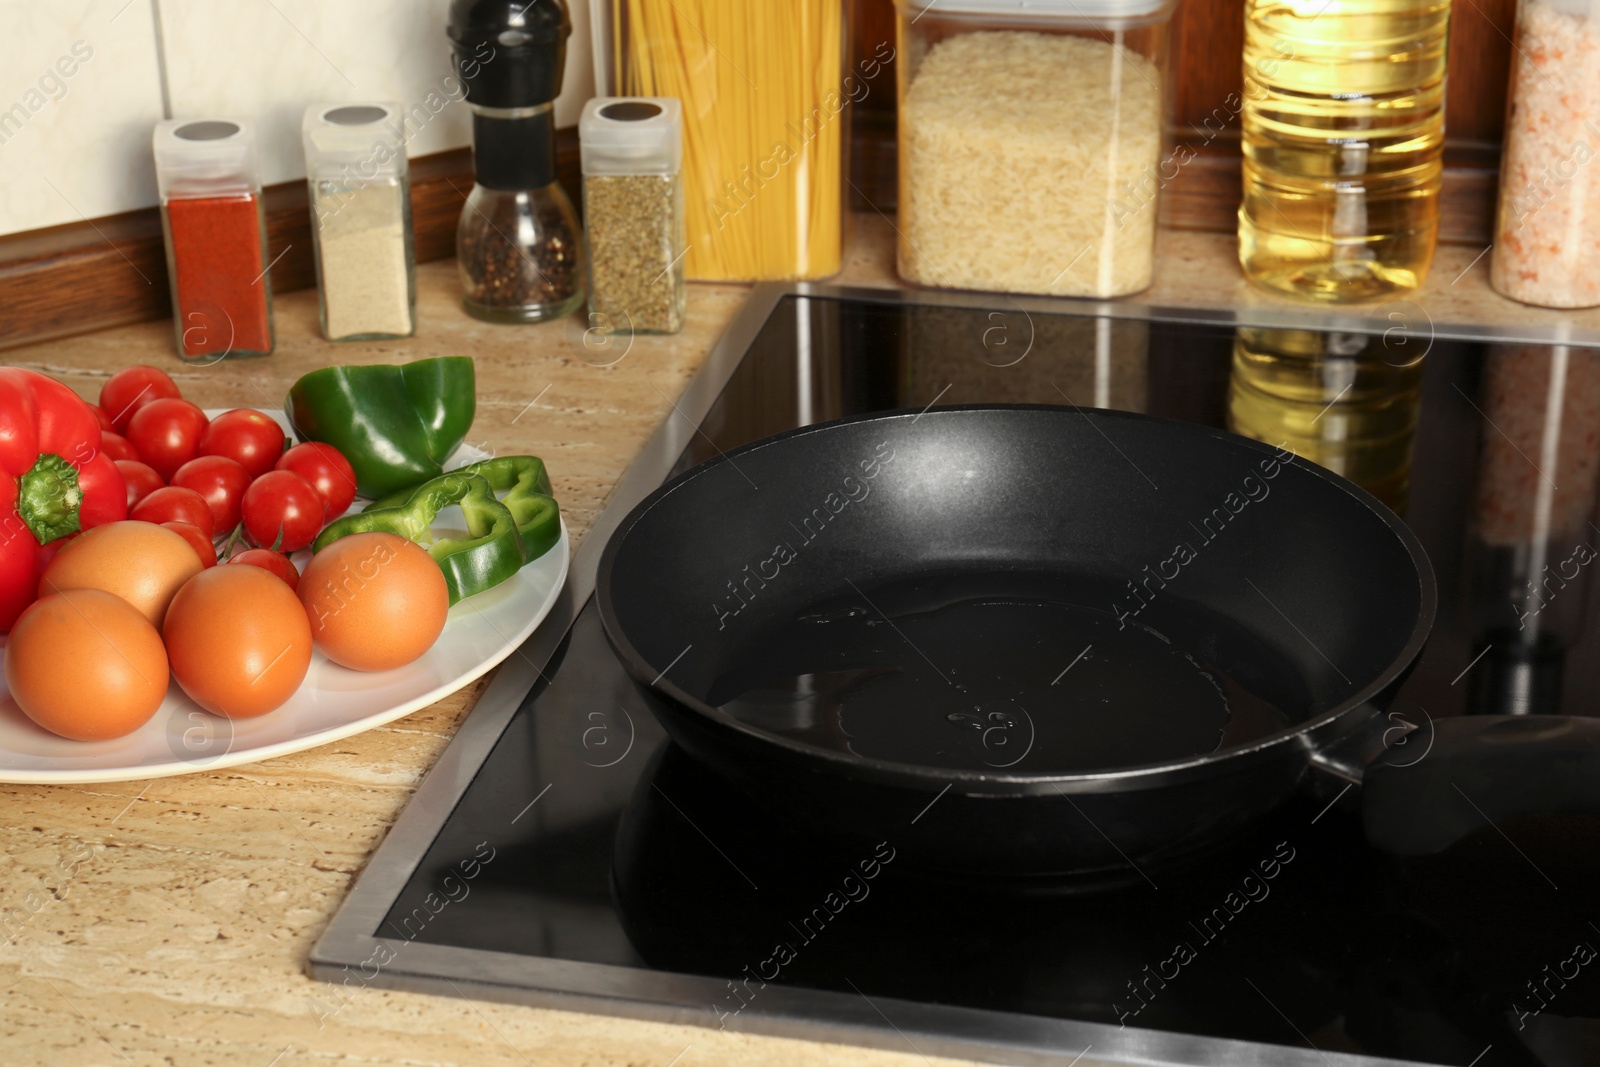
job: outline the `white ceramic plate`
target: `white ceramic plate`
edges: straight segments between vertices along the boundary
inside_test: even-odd
[[[511,655],[548,615],[566,579],[570,553],[565,522],[558,545],[507,581],[453,606],[440,639],[422,658],[400,669],[379,673],[358,672],[332,663],[315,651],[307,677],[289,703],[257,719],[231,720],[205,713],[173,681],[163,705],[149,722],[129,736],[105,742],[78,742],[58,737],[33,724],[12,700],[0,675],[0,782],[54,784],[129,781],[169,776],[242,764],[312,748],[391,722],[463,688]],[[448,466],[455,467],[484,458],[484,454],[465,446]]]

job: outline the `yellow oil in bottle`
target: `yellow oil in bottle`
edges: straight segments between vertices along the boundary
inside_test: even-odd
[[[1447,0],[1246,0],[1242,120],[1244,193],[1239,215],[1240,258],[1246,277],[1268,289],[1321,302],[1364,301],[1417,288],[1424,280],[1435,248],[1442,156],[1447,37],[1450,9]]]
[[[1342,475],[1374,494],[1397,512],[1403,512],[1408,494],[1423,364],[1415,338],[1407,345],[1384,335],[1241,327],[1236,334],[1228,400],[1229,428],[1236,433],[1283,448]]]

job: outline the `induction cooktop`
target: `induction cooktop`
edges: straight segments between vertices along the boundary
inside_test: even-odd
[[[392,987],[1006,1063],[1595,1065],[1600,1053],[1600,818],[1572,814],[1489,825],[1441,855],[1398,862],[1363,843],[1356,789],[1316,788],[1189,866],[1088,882],[943,874],[887,841],[871,847],[817,838],[697,766],[665,739],[607,646],[592,603],[595,568],[607,536],[630,507],[667,479],[730,448],[778,431],[859,413],[997,401],[1122,408],[1220,426],[1289,447],[1360,482],[1404,516],[1424,541],[1441,585],[1440,619],[1425,656],[1403,690],[1404,743],[1423,760],[1433,718],[1466,713],[1593,713],[1600,690],[1600,635],[1587,627],[1600,459],[1600,351],[1541,339],[1450,334],[1410,314],[1304,324],[1047,300],[776,285],[759,287],[615,493],[580,549],[561,601],[541,630],[504,665],[359,879],[308,962],[330,1013],[366,986]]]

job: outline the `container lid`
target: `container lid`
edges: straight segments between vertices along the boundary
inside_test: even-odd
[[[894,0],[898,7],[915,20],[925,16],[997,16],[1023,20],[1076,22],[1080,24],[1100,20],[1143,19],[1176,7],[1176,0]]]
[[[579,129],[583,174],[676,174],[682,166],[682,106],[677,98],[615,97],[596,97],[587,102],[581,115]]]
[[[162,197],[177,196],[192,197],[247,192],[259,189],[252,125],[247,120],[222,118],[165,120],[154,127],[153,146],[159,189]]]
[[[452,0],[446,29],[453,46],[457,71],[466,87],[466,102],[478,109],[514,110],[550,104],[559,94],[563,78],[566,41],[573,29],[565,0]]]
[[[314,176],[331,170],[354,179],[394,178],[406,174],[407,160],[404,139],[404,119],[399,106],[391,103],[367,103],[345,104],[323,102],[308,106],[303,114],[302,139],[309,174]]]

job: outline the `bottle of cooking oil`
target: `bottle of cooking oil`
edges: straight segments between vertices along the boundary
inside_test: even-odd
[[[1417,288],[1425,278],[1436,242],[1442,153],[1447,38],[1450,7],[1448,0],[1246,0],[1243,118],[1244,194],[1239,217],[1240,257],[1246,276],[1268,289],[1326,303],[1371,300]]]
[[[1236,334],[1228,400],[1228,426],[1234,432],[1284,449],[1336,472],[1368,490],[1398,513],[1403,513],[1408,495],[1423,366],[1420,340],[1396,335],[1240,327]]]

